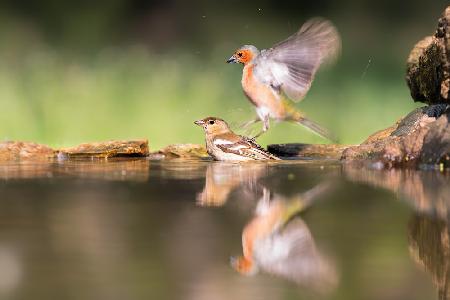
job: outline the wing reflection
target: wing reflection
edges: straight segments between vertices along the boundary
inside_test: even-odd
[[[241,164],[218,162],[208,164],[205,177],[205,185],[201,193],[198,194],[196,198],[198,206],[221,206],[225,204],[231,192],[239,187],[244,189],[244,191],[253,191],[257,189],[258,185],[258,179],[267,174],[268,164],[256,163]]]
[[[329,291],[337,286],[337,274],[335,268],[328,259],[323,256],[317,248],[313,237],[307,225],[298,215],[305,207],[309,206],[312,201],[329,188],[329,184],[319,184],[308,192],[288,198],[278,195],[271,196],[267,190],[259,201],[253,218],[245,227],[242,234],[243,255],[239,257],[230,259],[234,269],[245,275],[252,275],[260,271],[268,273],[294,282],[300,285],[309,287],[318,291]]]

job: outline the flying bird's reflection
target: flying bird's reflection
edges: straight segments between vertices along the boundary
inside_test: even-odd
[[[313,237],[307,225],[298,215],[305,207],[309,206],[312,201],[329,188],[329,184],[320,184],[305,193],[286,198],[279,195],[270,196],[270,193],[266,190],[263,196],[258,202],[253,219],[245,226],[242,236],[243,255],[235,258],[231,258],[231,265],[238,272],[245,275],[253,275],[260,271],[274,275],[294,282],[300,285],[309,287],[318,291],[330,291],[337,285],[337,274],[335,269],[328,259],[323,256],[317,248]]]
[[[208,164],[205,177],[205,185],[202,192],[196,195],[197,205],[204,206],[221,206],[225,204],[231,192],[240,187],[247,191],[256,191],[258,187],[258,180],[267,173],[267,163],[252,163],[242,164],[218,162]]]

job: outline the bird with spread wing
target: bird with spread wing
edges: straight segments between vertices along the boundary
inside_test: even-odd
[[[293,102],[298,102],[304,98],[310,87],[316,73],[321,64],[332,61],[338,56],[341,46],[339,34],[331,22],[318,18],[307,21],[298,32],[269,49],[259,51],[254,45],[245,45],[238,49],[226,62],[231,63],[240,63],[244,65],[241,83],[245,94],[250,101],[256,108],[258,118],[245,124],[246,126],[259,121],[263,121],[263,129],[257,136],[269,130],[270,118],[280,121],[291,121],[305,126],[321,136],[334,141],[334,136],[326,129],[308,118],[294,107]]]

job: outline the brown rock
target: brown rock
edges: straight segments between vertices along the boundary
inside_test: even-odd
[[[443,56],[443,46],[439,39],[430,36],[425,38],[415,45],[407,61],[407,73],[406,80],[411,93],[412,98],[416,101],[427,103],[439,103],[444,102],[448,99],[441,97],[441,84],[444,80],[444,76],[442,67],[443,63],[441,59]]]
[[[396,166],[415,165],[425,162],[432,164],[437,164],[441,162],[441,158],[449,153],[448,144],[450,141],[450,135],[443,133],[450,129],[448,121],[448,113],[443,113],[447,110],[447,106],[441,104],[416,109],[395,125],[370,137],[360,145],[347,148],[343,152],[341,159],[348,161],[360,160],[379,161],[388,167]],[[435,156],[428,154],[434,152]],[[435,152],[440,149],[439,154]]]
[[[209,157],[207,152],[205,146],[196,144],[173,144],[166,147],[156,152],[151,154],[151,158],[159,159],[168,158],[205,158]]]
[[[6,161],[29,160],[37,160],[35,159],[43,160],[50,159],[54,157],[55,153],[53,149],[47,146],[35,143],[29,142],[19,142],[10,141],[6,142],[0,143],[0,161]]]
[[[374,133],[367,138],[364,142],[365,143],[370,143],[374,142],[381,141],[387,138],[398,128],[399,122],[397,122],[397,123],[385,129],[380,130]]]
[[[421,162],[426,164],[433,163],[438,164],[442,164],[446,167],[450,167],[450,126],[449,122],[450,116],[450,112],[440,117],[434,122],[425,136],[421,156]]]
[[[410,54],[407,61],[407,71],[406,80],[410,89],[411,95],[414,100],[430,104],[439,103],[450,103],[449,95],[450,81],[450,7],[447,7],[442,18],[439,19],[436,33],[432,36],[426,37],[416,44]]]
[[[63,148],[58,150],[58,157],[76,158],[93,157],[103,158],[116,157],[140,157],[149,155],[149,149],[147,140],[136,140],[132,141],[111,141],[96,143],[89,143],[81,144],[75,147],[67,148]]]

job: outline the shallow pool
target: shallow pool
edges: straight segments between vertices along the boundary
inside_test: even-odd
[[[297,161],[274,163],[249,163],[239,164],[184,160],[150,161],[145,159],[125,160],[108,160],[43,163],[0,164],[0,299],[310,299],[449,299],[450,245],[449,232],[450,174],[433,171],[394,170],[386,171],[362,169],[329,161]]]

